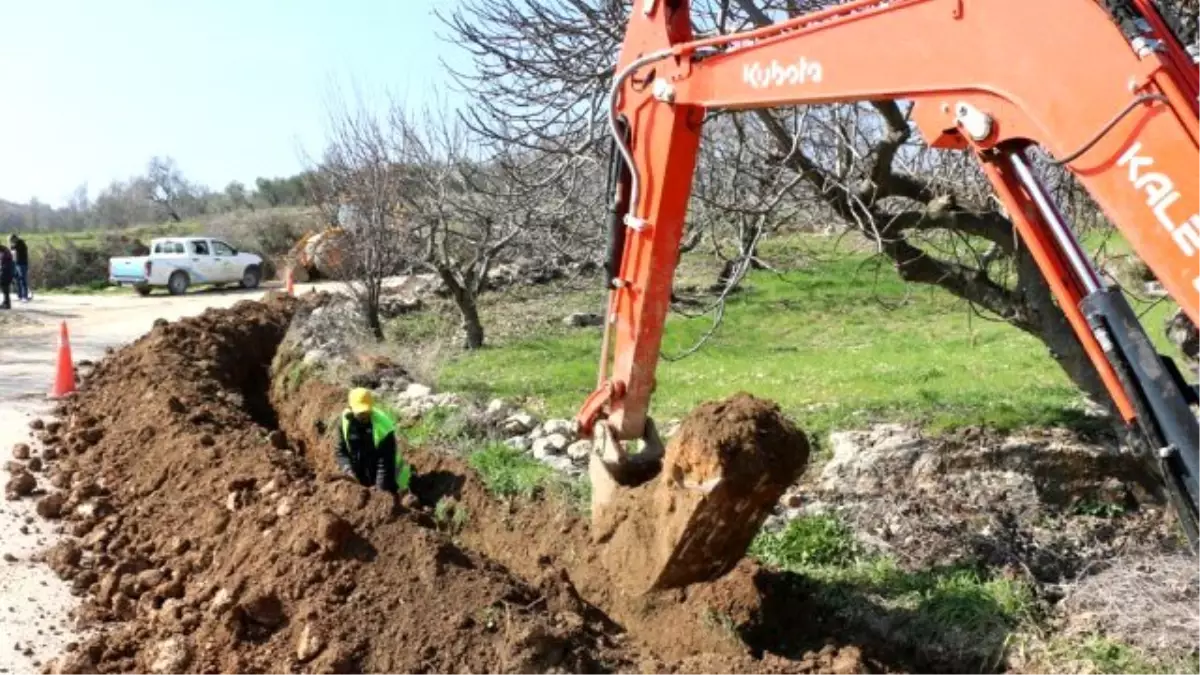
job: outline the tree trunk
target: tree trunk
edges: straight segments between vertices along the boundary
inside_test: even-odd
[[[464,344],[464,348],[468,350],[473,350],[481,348],[484,342],[484,330],[479,316],[476,302],[472,299],[466,304],[458,304],[463,318],[463,326],[465,333]]]
[[[465,284],[459,280],[452,269],[446,266],[438,265],[437,270],[455,302],[462,318],[462,327],[465,333],[463,347],[468,350],[474,350],[483,346],[484,340],[484,331],[477,307],[477,296],[473,290],[474,286],[469,283]]]
[[[384,341],[384,335],[379,311],[382,279],[367,279],[365,283],[366,287],[365,292],[362,297],[364,318],[373,335],[377,341]]]

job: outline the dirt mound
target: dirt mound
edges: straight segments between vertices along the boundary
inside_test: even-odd
[[[581,603],[545,602],[547,587],[559,598],[571,598],[568,580],[546,579],[542,588],[521,581],[499,565],[440,536],[427,515],[405,509],[391,497],[342,480],[317,479],[277,425],[268,397],[267,367],[299,301],[277,297],[266,304],[248,302],[175,323],[158,325],[147,336],[103,361],[63,412],[65,435],[44,431],[44,441],[64,451],[52,470],[58,484],[70,485],[61,509],[76,537],[48,554],[48,562],[86,598],[77,619],[103,632],[55,665],[65,671],[322,671],[591,671],[630,666],[628,659],[611,645],[602,616]]]
[[[276,296],[156,327],[146,337],[104,359],[83,382],[78,396],[40,429],[40,441],[52,448],[50,509],[73,537],[46,553],[46,561],[85,598],[76,619],[100,633],[52,664],[60,672],[416,672],[421,671],[600,672],[892,672],[920,668],[820,615],[807,601],[810,589],[796,577],[763,570],[745,559],[717,581],[638,596],[623,593],[597,555],[587,520],[555,500],[499,501],[461,461],[429,450],[413,450],[415,505],[334,477],[329,470],[329,421],[342,405],[345,390],[317,379],[291,376],[299,351],[278,349],[291,317],[310,311],[309,301]],[[757,461],[786,473],[802,466],[808,445],[771,407],[748,398],[731,404],[746,413],[725,429],[695,429],[694,445],[716,439],[703,456],[715,458],[731,485],[738,486]],[[452,536],[442,529],[434,507],[447,497],[467,516]],[[681,467],[692,457],[685,442],[666,464]],[[766,429],[772,437],[747,454],[748,436]]]
[[[615,501],[598,512],[594,540],[603,546],[604,563],[630,592],[681,587],[695,582],[715,579],[728,572],[744,555],[749,544],[788,486],[796,480],[806,463],[809,451],[807,439],[793,424],[784,418],[776,404],[742,393],[722,401],[706,403],[696,408],[685,420],[666,448],[660,478],[640,487],[619,493]]]

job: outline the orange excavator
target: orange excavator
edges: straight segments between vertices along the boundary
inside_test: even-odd
[[[1028,149],[1037,144],[1074,175],[1193,322],[1200,321],[1198,79],[1196,65],[1152,0],[1122,0],[1149,33],[1131,40],[1096,0],[858,0],[746,32],[694,40],[687,0],[634,0],[612,85],[609,119],[614,148],[612,212],[607,280],[609,297],[597,388],[575,417],[580,431],[595,438],[590,474],[602,505],[619,486],[639,485],[662,466],[663,446],[648,412],[705,111],[879,100],[912,101],[912,118],[929,146],[973,152],[1107,389],[1124,423],[1142,435],[1183,529],[1195,548],[1200,467],[1194,390],[1170,359],[1157,353],[1120,290],[1106,285],[1036,174]],[[645,448],[635,453],[623,444],[641,439]]]

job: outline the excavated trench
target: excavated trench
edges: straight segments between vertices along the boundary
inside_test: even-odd
[[[580,672],[958,672],[962,664],[898,651],[857,625],[844,622],[815,604],[811,581],[742,562],[717,581],[642,596],[624,593],[592,542],[588,522],[555,500],[511,501],[494,498],[461,459],[431,450],[413,449],[415,505],[333,477],[329,423],[343,405],[344,389],[318,379],[295,377],[301,354],[284,340],[292,317],[312,309],[295,298],[272,297],[156,327],[146,337],[104,359],[41,437],[57,456],[48,473],[62,503],[54,514],[76,538],[49,552],[48,561],[85,599],[76,619],[101,632],[53,665],[62,672],[424,672],[431,671]],[[435,514],[435,505],[450,496],[465,516],[452,526]]]

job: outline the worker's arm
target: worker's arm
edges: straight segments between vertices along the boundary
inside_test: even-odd
[[[380,490],[393,493],[397,492],[395,459],[396,455],[396,442],[395,431],[389,433],[380,443],[377,452],[376,488]]]
[[[335,448],[334,459],[339,471],[344,474],[350,476],[355,476],[349,445],[343,433],[341,421],[339,418],[336,428],[337,441]]]

